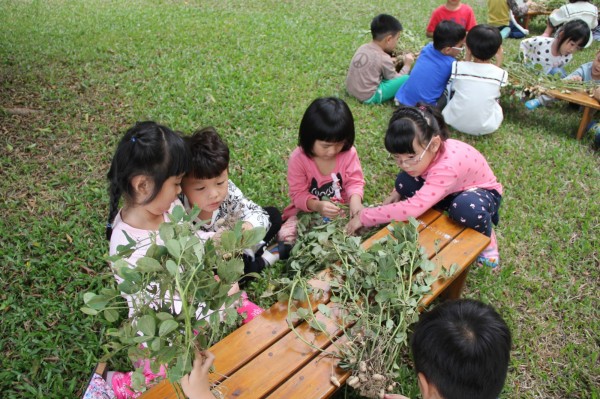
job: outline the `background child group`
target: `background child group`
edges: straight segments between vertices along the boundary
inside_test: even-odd
[[[175,206],[182,205],[188,210],[195,206],[201,209],[198,220],[200,238],[218,240],[221,232],[235,221],[243,221],[243,228],[263,227],[267,233],[261,245],[244,250],[245,273],[259,272],[287,253],[296,240],[297,213],[316,212],[325,218],[340,217],[344,212],[336,203],[347,204],[349,211],[348,234],[354,234],[361,228],[418,217],[432,207],[448,211],[451,218],[490,237],[491,242],[478,259],[478,263],[494,267],[499,265],[498,245],[493,226],[498,224],[503,189],[483,155],[472,146],[450,138],[447,124],[468,134],[487,134],[496,130],[504,118],[498,100],[501,86],[507,83],[507,73],[499,67],[502,61],[502,33],[510,35],[514,26],[512,20],[498,19],[498,10],[510,11],[515,2],[490,2],[490,20],[499,26],[477,25],[471,8],[459,1],[449,0],[434,11],[426,32],[434,41],[422,49],[413,68],[414,55],[405,55],[403,68],[396,73],[395,60],[389,55],[395,48],[403,26],[395,17],[380,14],[370,23],[373,41],[360,47],[351,61],[346,81],[348,92],[365,104],[378,104],[395,98],[398,107],[390,118],[384,139],[385,148],[394,158],[400,169],[391,192],[378,207],[364,207],[362,203],[365,181],[357,150],[354,146],[355,132],[353,113],[344,101],[335,97],[318,98],[308,106],[300,123],[297,148],[289,156],[287,177],[290,200],[282,215],[275,207],[261,207],[245,197],[229,178],[229,149],[214,128],[204,128],[187,137],[155,122],[139,123],[129,129],[118,145],[108,176],[110,184],[110,207],[107,229],[111,255],[117,253],[117,247],[127,242],[127,235],[140,243],[155,233]],[[579,19],[564,22],[555,37],[526,39],[521,46],[526,62],[542,64],[550,74],[570,61],[572,53],[587,44],[591,26]],[[195,374],[203,385],[210,355],[198,355],[197,368],[183,385],[188,390]],[[249,321],[263,310],[243,296],[237,310]],[[133,395],[124,376],[118,376],[113,384],[114,391],[125,398]],[[580,74],[582,80],[600,78],[600,63],[598,67]],[[131,264],[144,255],[145,247],[141,244],[129,258]],[[279,249],[273,253],[266,250],[268,244],[277,241]],[[506,366],[500,365],[501,382],[500,390],[506,375]],[[465,61],[456,61],[457,57],[466,51]],[[187,392],[190,397],[204,389]],[[119,210],[121,196],[125,202]],[[231,292],[240,290],[236,284]],[[540,52],[549,54],[538,58]]]

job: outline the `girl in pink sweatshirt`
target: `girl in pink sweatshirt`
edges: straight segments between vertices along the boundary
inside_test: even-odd
[[[364,183],[364,178],[361,166],[354,144],[355,133],[353,116],[347,104],[341,99],[330,97],[315,99],[304,113],[299,130],[298,146],[291,154],[288,163],[288,173],[289,195],[292,202],[284,211],[283,216],[284,223],[279,231],[279,242],[292,245],[296,239],[297,212],[307,212],[317,212],[324,218],[334,218],[342,213],[336,202],[349,204],[350,214],[354,215],[361,211]]]
[[[482,154],[466,143],[448,138],[448,131],[444,120],[438,110],[418,103],[416,107],[402,107],[395,111],[389,123],[385,138],[385,145],[403,171],[397,175],[394,191],[384,200],[383,205],[364,209],[347,224],[347,232],[353,233],[362,226],[373,226],[393,221],[405,221],[410,217],[417,218],[432,207],[447,211],[450,217],[459,223],[491,237],[491,243],[480,255],[477,262],[493,267],[498,266],[499,261],[497,241],[492,224],[497,224],[499,220],[498,210],[501,202],[502,188]]]

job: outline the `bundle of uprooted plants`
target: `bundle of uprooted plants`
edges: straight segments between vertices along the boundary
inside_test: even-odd
[[[550,12],[555,9],[559,8],[565,4],[565,0],[536,0],[530,4],[527,11],[534,12]]]
[[[181,207],[176,207],[172,213],[170,222],[161,224],[157,235],[142,243],[129,239],[129,244],[118,247],[118,254],[107,259],[112,263],[112,270],[122,281],[115,287],[113,274],[106,276],[108,283],[97,293],[89,292],[84,295],[85,306],[80,310],[89,315],[103,315],[106,320],[113,323],[129,312],[128,317],[123,317],[119,327],[107,329],[107,343],[104,347],[106,354],[100,361],[105,361],[124,351],[133,362],[143,359],[149,359],[152,372],[157,373],[161,365],[166,367],[167,376],[171,382],[178,381],[191,370],[194,351],[206,349],[236,328],[241,320],[233,304],[239,300],[240,293],[228,295],[232,285],[243,276],[243,261],[238,257],[243,249],[252,247],[264,237],[265,231],[261,228],[243,231],[241,221],[230,230],[223,232],[217,242],[210,240],[203,242],[196,234],[197,227],[192,222],[200,212],[197,208],[188,215]],[[147,389],[142,369],[138,368],[132,376],[132,387],[140,392]],[[146,254],[133,265],[127,260],[136,248],[147,246]],[[122,298],[122,294],[127,298],[127,302]]]
[[[404,63],[404,56],[407,54],[412,53],[416,59],[422,48],[426,45],[428,41],[424,34],[416,35],[412,32],[407,30],[403,30],[401,34],[396,46],[396,47],[392,53],[392,57],[396,58],[396,70],[399,71],[403,67]]]
[[[519,60],[505,62],[502,67],[508,72],[509,79],[509,83],[505,88],[503,92],[516,95],[520,97],[523,93],[530,96],[537,96],[545,93],[549,90],[555,90],[567,93],[576,91],[585,92],[591,96],[596,85],[594,82],[586,82],[563,79],[556,75],[546,75],[540,65],[531,66],[526,64]]]
[[[417,221],[390,225],[391,237],[380,240],[367,249],[361,247],[359,237],[349,237],[344,232],[344,224],[348,221],[340,218],[324,224],[318,216],[302,215],[299,222],[299,237],[288,264],[290,276],[279,281],[288,288],[279,294],[291,298],[289,302],[289,317],[292,328],[291,320],[303,319],[322,334],[328,334],[325,324],[314,315],[313,308],[334,323],[345,335],[345,344],[337,345],[335,337],[329,337],[338,350],[333,356],[339,357],[339,366],[352,372],[347,383],[363,396],[369,398],[382,398],[385,392],[393,389],[402,354],[407,347],[409,326],[417,320],[421,298],[429,292],[432,283],[453,273],[456,267],[436,277],[431,276],[434,265],[418,242]],[[326,279],[330,288],[329,307],[322,303],[315,307],[311,302],[320,300],[322,292],[310,285],[310,280],[316,278],[319,271],[329,267]],[[332,375],[331,382],[339,386],[337,379]],[[300,307],[297,301],[304,301],[306,307]]]

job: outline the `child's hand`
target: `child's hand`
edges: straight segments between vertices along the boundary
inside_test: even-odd
[[[351,235],[355,234],[355,232],[363,226],[362,222],[360,220],[360,213],[354,217],[350,220],[346,226],[346,230],[347,234]]]
[[[386,205],[400,201],[401,197],[399,193],[395,190],[393,190],[391,194],[383,200],[383,205]]]
[[[404,64],[408,66],[411,66],[414,62],[414,58],[415,60],[413,53],[408,53],[404,55]]]
[[[321,216],[331,218],[338,216],[340,212],[340,208],[333,203],[329,201],[319,201],[318,208],[318,212]]]
[[[384,397],[384,399],[409,399],[408,397],[398,394],[385,394]]]
[[[573,76],[565,78],[565,80],[577,81],[581,82],[582,81],[582,77],[577,75],[576,75],[574,76]]]
[[[243,222],[242,226],[242,230],[245,231],[253,229],[254,227],[251,223],[247,222]]]
[[[364,209],[364,207],[361,202],[360,204],[350,206],[350,218],[353,218],[359,214],[362,209]]]
[[[210,390],[210,382],[208,378],[209,370],[213,363],[215,357],[212,353],[207,351],[200,352],[196,351],[195,357],[192,370],[189,374],[184,376],[180,381],[182,389],[186,396],[190,399],[213,399],[214,397]]]

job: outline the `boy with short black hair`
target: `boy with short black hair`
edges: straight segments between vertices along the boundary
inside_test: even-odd
[[[396,47],[400,33],[403,29],[401,24],[395,17],[385,14],[381,14],[372,19],[371,26],[372,41],[359,47],[351,61],[346,80],[346,87],[349,94],[366,104],[380,104],[393,98],[398,89],[408,78],[408,73],[415,57],[410,52],[404,56],[404,65],[398,73],[395,68],[395,59],[390,55]]]
[[[464,43],[466,32],[464,27],[452,21],[442,21],[435,27],[433,42],[426,45],[421,51],[418,59],[407,81],[400,88],[395,96],[397,103],[407,106],[414,106],[419,102],[436,105],[441,109],[445,106],[446,100],[444,93],[451,71],[452,64],[456,58],[464,49]]]
[[[213,127],[207,127],[197,131],[191,136],[184,138],[190,152],[192,160],[191,170],[182,179],[183,202],[188,211],[195,205],[202,209],[197,219],[200,224],[200,230],[205,232],[218,234],[222,230],[232,228],[237,221],[243,221],[242,229],[251,229],[257,227],[262,227],[267,231],[262,243],[256,248],[246,249],[243,256],[244,264],[244,273],[259,272],[267,265],[271,264],[278,260],[278,256],[265,250],[265,246],[275,237],[281,226],[281,214],[275,207],[268,207],[264,209],[245,197],[239,188],[229,179],[228,170],[230,157],[228,146],[221,138]]]
[[[485,24],[481,24],[474,27],[468,34],[466,40],[467,53],[465,61],[455,61],[452,65],[452,70],[448,86],[451,98],[442,113],[447,124],[464,133],[475,135],[482,135],[491,133],[497,130],[503,121],[503,111],[498,101],[501,87],[506,85],[508,81],[508,72],[498,67],[502,60],[502,38],[497,28]],[[496,57],[496,65],[492,64],[492,57]],[[465,117],[468,112],[469,117]]]
[[[422,314],[420,320],[416,325],[411,340],[411,349],[420,389],[423,399],[463,399],[467,398],[488,399],[496,399],[502,390],[507,376],[512,340],[510,330],[500,315],[490,306],[478,301],[469,299],[447,301]],[[387,394],[384,398],[391,399],[405,398],[401,395]]]

